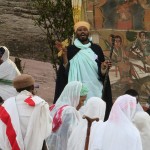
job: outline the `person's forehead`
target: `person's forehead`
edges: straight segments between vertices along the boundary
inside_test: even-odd
[[[121,39],[119,38],[115,38],[115,42],[121,42]]]
[[[84,29],[88,30],[88,28],[84,26],[81,26],[77,28],[77,30]]]

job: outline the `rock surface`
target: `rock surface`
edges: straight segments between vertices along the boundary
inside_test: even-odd
[[[37,26],[35,26],[35,22],[33,19],[35,16],[34,10],[31,9],[31,6],[29,2],[31,0],[0,0],[0,45],[6,45],[9,49],[11,53],[11,55],[26,58],[34,59],[44,61],[48,61],[50,51],[49,50],[44,32]]]

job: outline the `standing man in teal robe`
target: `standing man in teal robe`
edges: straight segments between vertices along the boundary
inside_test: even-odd
[[[56,46],[59,51],[62,50],[62,63],[59,68],[57,76],[55,92],[54,103],[56,102],[66,84],[71,81],[80,81],[87,86],[89,91],[87,97],[87,99],[94,96],[98,97],[102,97],[103,84],[105,79],[105,75],[107,67],[111,67],[111,65],[110,61],[106,61],[102,50],[100,46],[92,42],[89,37],[90,24],[87,22],[83,21],[79,21],[74,25],[74,29],[76,37],[74,41],[73,45],[71,45],[66,48],[64,48],[60,42],[56,42]],[[103,99],[106,103],[106,112],[105,121],[108,117],[112,106],[112,99],[111,88],[109,78],[108,78],[106,86],[107,86],[106,90],[104,92],[104,99]]]

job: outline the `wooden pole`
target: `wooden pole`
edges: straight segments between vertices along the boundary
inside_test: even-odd
[[[85,116],[84,114],[83,119],[86,119],[88,123],[87,130],[86,138],[85,142],[85,146],[84,150],[88,150],[89,142],[90,135],[91,127],[93,121],[99,121],[99,118],[91,118],[87,116]]]

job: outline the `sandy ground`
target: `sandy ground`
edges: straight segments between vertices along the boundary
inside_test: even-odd
[[[39,88],[36,88],[36,94],[44,99],[50,104],[52,103],[54,95],[55,85],[55,73],[51,64],[46,62],[37,61],[29,59],[27,59],[19,58],[22,60],[21,63],[24,68],[23,73],[26,73],[32,75],[34,78],[37,86],[38,84],[39,86]],[[12,60],[15,60],[13,59],[15,58],[11,57]]]

